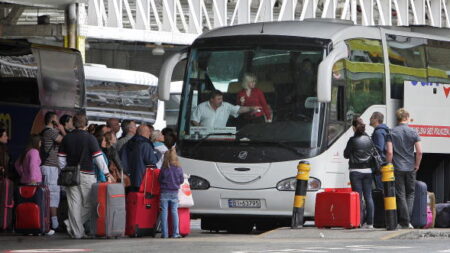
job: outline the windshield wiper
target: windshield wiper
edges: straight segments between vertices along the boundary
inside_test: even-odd
[[[228,136],[232,136],[236,134],[230,133],[209,133],[211,134],[207,134],[206,136],[199,140],[199,142],[192,148],[191,152],[192,152],[196,151],[199,146],[206,140],[210,137],[213,136],[224,136],[222,135]]]

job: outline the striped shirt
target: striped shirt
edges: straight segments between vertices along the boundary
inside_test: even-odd
[[[47,127],[43,130],[42,135],[42,142],[43,148],[42,146],[41,151],[43,151],[49,155],[47,155],[41,154],[42,157],[46,157],[45,161],[42,161],[42,165],[47,166],[58,167],[58,160],[57,155],[59,146],[57,142],[56,141],[57,137],[60,135],[58,130],[53,128]]]
[[[240,106],[237,105],[235,106],[227,102],[222,102],[222,105],[215,110],[211,106],[209,101],[206,101],[200,104],[199,104],[194,112],[191,117],[191,120],[197,122],[202,126],[210,128],[218,128],[225,127],[229,117],[231,115],[235,118],[239,116],[239,112]]]

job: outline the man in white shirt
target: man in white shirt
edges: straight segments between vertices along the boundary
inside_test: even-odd
[[[226,124],[230,115],[236,118],[239,114],[261,110],[261,106],[245,106],[233,105],[227,102],[223,102],[223,94],[220,90],[215,90],[211,92],[211,96],[209,100],[199,104],[196,109],[193,113],[191,117],[191,121],[192,125],[197,126],[202,126],[210,128],[217,128],[226,127]]]

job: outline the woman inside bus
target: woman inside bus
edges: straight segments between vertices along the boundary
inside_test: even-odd
[[[262,108],[262,111],[258,110],[247,113],[240,116],[240,120],[244,119],[246,123],[258,123],[271,122],[271,111],[265,97],[264,93],[260,89],[256,88],[256,83],[257,79],[255,74],[251,73],[245,73],[242,81],[242,85],[243,89],[237,93],[237,100],[236,104],[242,106],[258,106]]]
[[[363,121],[360,117],[355,117],[352,122],[354,136],[350,138],[344,152],[344,158],[349,159],[350,179],[352,190],[358,192],[360,197],[361,203],[360,207],[361,209],[361,224],[364,224],[362,228],[373,228],[374,209],[374,205],[372,197],[372,172],[370,164],[374,150],[373,149],[373,145],[369,136],[365,132],[365,125]],[[364,206],[362,200],[362,196],[364,196],[366,210],[364,210]]]
[[[41,135],[31,135],[28,143],[24,151],[16,162],[15,165],[17,171],[20,177],[20,183],[26,185],[33,184],[31,185],[42,183],[42,175],[40,166],[41,162],[39,151],[41,144]]]

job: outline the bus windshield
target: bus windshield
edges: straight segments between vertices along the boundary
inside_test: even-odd
[[[316,82],[318,65],[323,57],[323,48],[307,46],[287,46],[279,47],[273,46],[256,46],[221,48],[203,48],[192,49],[188,69],[186,84],[184,88],[180,120],[179,124],[181,141],[204,142],[216,141],[227,142],[235,142],[291,144],[297,147],[310,148],[317,147],[321,129],[323,105],[317,102]]]

